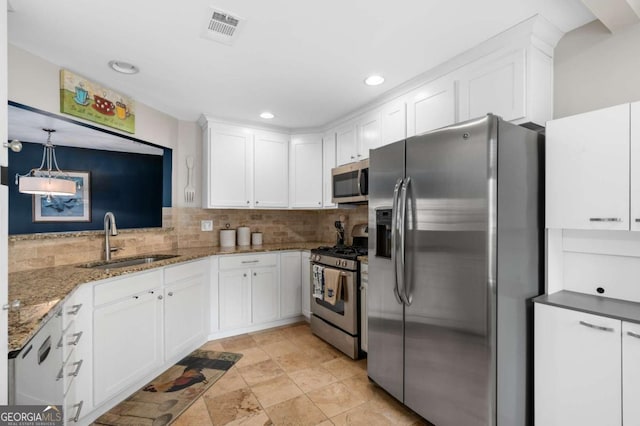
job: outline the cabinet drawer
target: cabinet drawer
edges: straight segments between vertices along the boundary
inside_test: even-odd
[[[143,292],[151,290],[160,286],[162,282],[162,269],[156,270],[137,275],[128,276],[111,281],[95,286],[94,293],[94,304],[99,305],[111,302]]]
[[[190,262],[174,266],[166,267],[164,271],[165,285],[181,281],[191,277],[203,275],[208,273],[210,262],[207,260],[199,260]]]
[[[277,253],[270,253],[268,254],[242,255],[236,256],[222,256],[219,260],[219,270],[244,268],[251,267],[273,266],[277,265]]]

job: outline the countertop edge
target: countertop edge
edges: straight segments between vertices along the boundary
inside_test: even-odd
[[[533,299],[533,302],[558,307],[629,322],[640,323],[640,303],[624,300],[575,292],[566,290],[563,290],[555,293],[542,295]]]

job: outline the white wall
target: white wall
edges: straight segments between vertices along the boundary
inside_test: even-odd
[[[173,197],[174,201],[173,205],[180,207],[200,207],[202,203],[202,131],[200,126],[195,122],[191,122],[179,121],[179,140],[177,152],[173,152],[174,180],[174,184],[175,192]],[[188,155],[194,157],[194,170],[192,183],[196,190],[194,202],[190,203],[185,203],[184,189],[187,184],[187,174],[186,159]]]
[[[554,119],[628,102],[640,100],[640,24],[632,25],[612,35],[600,22],[596,20],[565,34],[556,47],[554,58]]]
[[[182,206],[184,201],[183,191],[186,184],[186,166],[184,157],[189,154],[199,158],[201,139],[199,127],[195,122],[181,122],[175,118],[141,103],[136,102],[136,132],[132,135],[91,122],[93,126],[100,127],[134,137],[138,139],[173,149],[172,205]],[[60,115],[59,88],[59,74],[61,66],[51,63],[24,50],[9,44],[8,49],[8,99],[13,101],[56,114]],[[116,90],[118,89],[107,82],[99,82]],[[70,117],[78,121],[86,121],[76,117]],[[199,177],[196,176],[198,188],[200,187]],[[201,203],[198,202],[192,205],[196,206]]]

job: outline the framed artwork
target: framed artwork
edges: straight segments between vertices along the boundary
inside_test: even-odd
[[[80,171],[64,171],[70,177],[68,178],[76,182],[76,194],[72,196],[53,196],[49,197],[41,195],[33,195],[33,222],[91,222],[90,184],[90,172]]]
[[[122,94],[98,84],[63,68],[60,73],[60,108],[61,112],[85,119],[93,122],[118,129],[130,133],[135,133],[135,105],[132,99]]]

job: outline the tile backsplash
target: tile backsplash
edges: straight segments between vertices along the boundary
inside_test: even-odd
[[[351,242],[351,230],[354,224],[367,223],[367,206],[360,206],[351,209],[311,210],[232,210],[226,209],[168,208],[163,209],[163,227],[159,228],[120,230],[119,236],[111,237],[112,247],[122,247],[122,250],[115,252],[113,258],[126,257],[147,253],[160,252],[182,248],[219,246],[219,231],[228,223],[232,229],[242,226],[249,226],[252,232],[263,232],[263,244],[290,242],[315,242],[331,245],[336,243],[336,234],[334,222],[343,218],[345,225],[347,243]],[[9,237],[9,272],[15,272],[62,265],[95,261],[102,258],[104,238],[102,231],[91,231],[74,233],[17,235]],[[201,231],[201,220],[213,220],[213,232]]]

